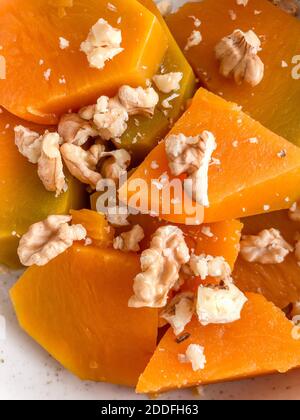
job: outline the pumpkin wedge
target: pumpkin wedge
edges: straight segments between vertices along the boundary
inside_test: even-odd
[[[115,383],[135,387],[138,378],[148,362],[156,346],[157,330],[157,311],[152,309],[136,309],[128,308],[128,300],[132,293],[133,278],[139,271],[139,258],[133,254],[129,255],[113,250],[82,246],[78,244],[42,268],[34,267],[27,270],[11,291],[11,296],[19,322],[23,329],[65,367],[81,379]]]
[[[152,118],[144,116],[136,116],[128,121],[128,128],[115,146],[124,148],[132,152],[134,163],[139,164],[146,156],[168,132],[172,124],[181,116],[185,109],[187,101],[193,96],[196,88],[196,82],[193,70],[171,34],[165,22],[155,4],[152,0],[139,0],[139,2],[149,9],[159,20],[165,32],[168,39],[168,48],[157,74],[174,72],[178,72],[182,73],[182,78],[180,82],[180,89],[177,91],[173,91],[167,94],[161,92],[153,85],[160,97],[160,101]],[[163,101],[175,93],[176,97],[171,102],[171,107],[167,109],[162,106]]]
[[[244,307],[241,320],[231,324],[202,326],[195,317],[187,327],[185,331],[190,333],[190,337],[179,345],[171,328],[167,332],[161,341],[146,369],[140,378],[137,387],[137,393],[154,393],[167,391],[173,389],[191,387],[201,384],[208,384],[245,378],[268,374],[276,372],[284,373],[300,365],[300,342],[293,339],[291,334],[293,326],[282,311],[269,302],[262,296],[254,294],[247,294],[248,300]],[[204,370],[193,371],[190,363],[181,363],[178,359],[178,354],[184,354],[190,344],[197,344],[204,347],[204,353],[207,361]]]
[[[1,53],[6,63],[6,79],[0,81],[0,104],[14,114],[30,121],[49,124],[56,124],[59,116],[71,109],[75,110],[82,106],[95,103],[99,96],[105,94],[113,96],[121,85],[144,86],[147,79],[151,79],[159,67],[169,44],[166,35],[157,18],[148,10],[135,0],[114,0],[113,6],[109,6],[109,2],[102,0],[74,0],[62,11],[61,1],[57,0],[48,1],[40,0],[3,0],[0,6],[0,44],[3,48]],[[106,63],[104,69],[91,68],[85,54],[80,51],[80,44],[86,40],[90,30],[101,17],[113,27],[122,31],[122,52]]]
[[[251,263],[246,261],[240,256],[237,260],[233,274],[236,285],[245,292],[254,292],[263,294],[269,300],[281,308],[285,308],[291,303],[296,302],[300,300],[300,267],[295,255],[292,251],[281,264],[269,264]],[[295,243],[295,234],[300,231],[300,223],[290,220],[287,210],[268,214],[251,217],[243,220],[244,224],[243,234],[248,235],[256,235],[264,229],[274,228],[279,230],[286,241],[293,246]]]
[[[300,146],[300,128],[298,122],[300,102],[300,66],[300,22],[266,0],[249,0],[246,6],[238,5],[236,0],[205,0],[201,2],[186,4],[174,14],[167,16],[167,23],[172,33],[203,85],[208,89],[242,106],[251,116],[276,133]],[[244,31],[253,30],[260,38],[262,45],[259,55],[265,66],[263,81],[259,85],[252,87],[246,83],[238,85],[231,79],[224,78],[219,72],[219,63],[215,57],[214,48],[222,38],[229,35],[238,28]],[[189,49],[185,49],[187,41],[193,30],[197,29],[194,25],[195,19],[199,19],[201,23],[199,30],[202,36],[202,42]]]
[[[170,201],[163,200],[167,195],[170,183],[163,183],[159,180],[174,180],[169,170],[164,141],[160,143],[150,154],[124,185],[120,188],[120,197],[122,201],[128,202],[129,207],[137,208],[145,212],[154,211],[158,212],[161,218],[176,223],[186,224],[209,223],[288,208],[300,195],[299,181],[300,177],[300,149],[277,135],[271,132],[242,112],[238,106],[223,99],[201,88],[194,98],[190,107],[175,125],[170,133],[175,134],[182,133],[187,136],[196,136],[207,130],[214,134],[217,144],[217,149],[213,156],[216,160],[214,164],[210,166],[208,180],[210,206],[206,209],[195,203],[189,206],[189,212],[185,211],[185,207],[181,205],[182,212],[178,212],[178,203],[174,204]],[[179,198],[180,203],[189,201],[184,191]],[[164,211],[168,205],[168,212]]]
[[[34,223],[44,219],[50,214],[65,214],[69,212],[70,208],[77,208],[84,207],[86,200],[86,193],[84,187],[64,170],[67,176],[68,190],[56,198],[55,193],[47,192],[37,174],[37,166],[30,163],[19,152],[14,141],[14,127],[25,122],[13,116],[4,110],[0,115],[0,153],[1,157],[0,164],[0,193],[1,203],[0,226],[0,263],[8,266],[11,268],[20,268],[20,263],[16,251],[20,236],[24,234],[30,226]],[[45,127],[25,123],[33,130],[39,132],[44,132]]]

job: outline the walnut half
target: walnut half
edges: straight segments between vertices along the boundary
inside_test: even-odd
[[[222,39],[215,48],[216,59],[220,61],[220,74],[227,78],[232,76],[237,84],[240,84],[245,81],[254,87],[262,81],[264,74],[264,65],[258,54],[261,48],[261,42],[257,35],[251,30],[247,32],[243,32],[239,28],[230,35]]]
[[[69,223],[72,219],[72,216],[59,215],[55,216],[49,216],[46,220],[37,223],[31,226],[26,234],[21,238],[18,249],[18,253],[21,263],[25,266],[30,266],[34,265],[43,266],[73,245],[73,241],[80,241],[85,239],[87,235],[85,228],[81,225],[74,225],[70,226]]]
[[[134,282],[134,295],[129,301],[129,306],[138,308],[143,307],[147,307],[160,308],[165,306],[167,302],[169,292],[176,284],[179,279],[179,273],[183,265],[189,261],[189,250],[186,244],[182,230],[175,226],[165,226],[158,229],[152,237],[150,248],[144,251],[141,256],[141,266],[142,272],[135,277]]]

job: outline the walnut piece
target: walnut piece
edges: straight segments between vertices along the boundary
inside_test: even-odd
[[[185,292],[177,295],[172,299],[160,314],[161,318],[165,319],[171,326],[176,336],[183,332],[187,324],[191,321],[194,311],[194,294],[190,292]]]
[[[102,177],[108,179],[112,179],[118,186],[121,176],[125,173],[127,173],[127,170],[131,162],[131,155],[127,151],[123,149],[119,149],[114,151],[102,153],[102,158],[105,158],[100,170]]]
[[[299,203],[295,202],[291,207],[288,214],[290,219],[291,220],[295,222],[300,222],[300,208]]]
[[[297,261],[299,262],[300,260],[300,233],[298,232],[297,231],[294,238],[296,242],[295,247],[295,256]]]
[[[242,257],[249,262],[255,262],[263,264],[279,264],[283,262],[285,258],[289,253],[293,251],[293,247],[285,241],[281,234],[278,230],[272,228],[270,229],[266,229],[260,232],[257,236],[253,235],[243,235],[241,243],[241,248],[240,252]]]
[[[141,256],[141,266],[142,272],[135,277],[134,282],[134,291],[135,295],[129,300],[129,306],[138,308],[141,307],[147,307],[160,308],[166,305],[169,291],[174,287],[179,279],[179,274],[181,267],[189,261],[189,250],[186,244],[182,230],[175,226],[165,226],[158,229],[153,236],[151,241],[150,248],[144,251]]]
[[[245,32],[237,29],[230,35],[222,39],[215,48],[216,57],[220,62],[220,74],[227,78],[232,76],[237,84],[240,84],[245,81],[253,87],[259,84],[262,80],[264,76],[264,65],[258,54],[261,48],[261,44],[260,40],[252,30]]]
[[[97,22],[91,29],[86,40],[81,45],[80,50],[86,54],[90,65],[93,68],[99,69],[103,69],[105,65],[106,61],[113,59],[117,55],[121,53],[125,49],[121,48],[122,39],[122,35],[121,30],[114,28],[104,19],[100,18]]]
[[[145,89],[141,87],[133,88],[124,84],[119,90],[117,95],[112,98],[105,96],[101,96],[98,100],[96,105],[92,105],[82,108],[79,112],[79,118],[80,118],[86,121],[93,121],[94,128],[97,130],[99,136],[105,141],[119,139],[127,129],[127,123],[129,119],[129,116],[141,114],[139,115],[153,116],[155,108],[159,101],[159,97],[153,88],[147,88]]]
[[[17,126],[15,129],[15,142],[20,153],[27,158],[29,162],[38,165],[38,175],[47,191],[56,192],[56,196],[59,196],[67,187],[63,170],[63,165],[60,150],[60,146],[63,140],[58,133],[45,131],[43,135],[32,131],[22,126]]]
[[[299,14],[300,10],[300,6],[299,1],[295,0],[270,0],[272,1],[274,5],[279,6],[282,10],[291,15],[296,16]]]
[[[100,144],[95,144],[87,151],[80,147],[70,143],[66,143],[61,146],[61,152],[63,159],[71,174],[76,178],[83,183],[91,186],[91,188],[96,189],[97,184],[102,178],[101,174],[97,170],[97,166],[105,150],[104,146]]]
[[[183,134],[173,134],[167,137],[165,144],[165,148],[171,172],[175,177],[185,173],[188,175],[188,182],[185,183],[185,192],[198,203],[206,207],[209,207],[208,191],[208,172],[213,152],[215,151],[217,146],[214,135],[210,131],[205,131],[201,134],[194,137],[187,137]]]
[[[157,3],[157,7],[162,16],[164,17],[171,13],[173,9],[172,1],[170,0],[161,0]]]
[[[180,83],[183,77],[183,73],[181,72],[173,72],[165,74],[157,75],[156,75],[152,78],[155,84],[159,90],[160,91],[167,94],[173,91],[176,91],[180,89]]]
[[[206,363],[206,359],[204,351],[205,351],[204,347],[201,346],[197,344],[190,344],[187,349],[185,355],[180,354],[179,353],[178,358],[181,363],[191,363],[193,371],[197,371],[202,370],[205,368]]]
[[[129,116],[136,115],[140,115],[153,116],[155,108],[159,101],[159,96],[154,89],[150,87],[145,89],[141,87],[133,88],[129,86],[125,85],[119,89],[118,96],[120,102],[124,107],[128,113]]]
[[[96,105],[89,105],[80,109],[78,112],[79,117],[86,121],[89,121],[93,119],[96,111]]]
[[[211,324],[225,324],[234,322],[240,319],[242,310],[247,300],[246,296],[229,280],[225,280],[224,286],[208,287],[199,286],[197,296],[196,310],[198,317],[200,323],[204,326]]]
[[[225,261],[224,257],[215,257],[208,255],[203,254],[197,255],[192,254],[188,266],[194,276],[198,276],[202,279],[200,280],[204,280],[208,277],[218,277],[221,279],[225,279],[231,276],[231,268],[227,262]]]
[[[84,145],[90,138],[94,138],[99,136],[98,131],[88,122],[82,118],[77,114],[71,113],[73,114],[65,114],[61,119],[58,126],[58,131],[59,135],[63,138],[64,142],[74,144],[78,146]]]
[[[109,140],[117,138],[123,135],[127,128],[127,122],[129,118],[128,112],[122,105],[116,97],[111,99],[105,96],[103,96],[98,99],[97,104],[95,108],[95,113],[93,119],[94,123],[98,130],[100,137],[105,140]]]
[[[236,0],[237,5],[243,5],[245,8],[248,4],[248,1],[250,0]]]
[[[292,306],[292,307],[289,314],[289,318],[292,318],[296,316],[300,316],[300,302],[298,301],[299,302],[295,302],[291,304]]]
[[[46,190],[56,192],[56,196],[60,195],[65,189],[66,185],[65,176],[63,170],[63,164],[61,156],[60,149],[61,139],[58,133],[46,133],[42,138],[41,156],[38,161],[38,175],[46,189]]]
[[[59,215],[55,216],[49,216],[46,220],[37,223],[31,226],[26,234],[21,238],[18,249],[18,253],[21,263],[25,266],[30,266],[34,265],[43,266],[72,246],[74,241],[80,241],[85,239],[87,235],[85,228],[81,225],[74,225],[70,226],[69,223],[73,218],[70,216]]]
[[[27,158],[30,163],[36,164],[41,154],[42,141],[42,137],[40,134],[33,131],[21,125],[14,128],[15,134],[15,143],[19,151],[23,156]]]
[[[139,225],[135,225],[130,231],[122,233],[121,235],[115,238],[113,245],[114,249],[123,251],[124,252],[139,252],[140,248],[139,243],[143,240],[145,236],[143,228]]]
[[[126,212],[124,207],[115,206],[113,207],[109,207],[105,213],[107,221],[112,225],[116,227],[122,227],[129,226],[128,217],[129,215],[126,208]],[[97,208],[97,211],[102,210]]]
[[[202,41],[202,36],[200,31],[198,30],[193,30],[190,36],[187,41],[187,43],[184,49],[186,51],[187,51],[191,48],[199,45]]]
[[[292,324],[294,325],[291,332],[291,335],[294,340],[300,340],[300,317],[299,315],[295,315],[292,319]]]

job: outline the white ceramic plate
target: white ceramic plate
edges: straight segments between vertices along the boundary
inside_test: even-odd
[[[126,400],[143,399],[145,397],[135,395],[133,390],[118,386],[86,382],[81,382],[66,371],[41,348],[23,332],[18,325],[8,296],[8,292],[11,286],[17,278],[17,274],[0,277],[0,400],[26,400],[30,399],[37,400],[62,400],[66,399],[75,400],[82,399],[87,400],[128,399]],[[190,399],[236,399],[299,399],[300,391],[300,372],[296,371],[285,375],[276,375],[263,378],[205,387],[201,397],[189,390],[160,395],[159,399],[175,399],[179,400]],[[5,340],[1,335],[5,318],[6,329]],[[184,4],[184,0],[173,1],[178,5]]]

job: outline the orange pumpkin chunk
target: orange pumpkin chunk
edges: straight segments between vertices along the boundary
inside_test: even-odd
[[[148,362],[156,346],[157,330],[157,311],[150,309],[136,309],[128,308],[128,300],[132,293],[133,278],[139,271],[139,258],[133,254],[129,255],[116,251],[91,247],[75,246],[42,268],[34,267],[28,269],[11,291],[11,296],[20,324],[24,330],[66,368],[82,379],[107,382],[131,386],[135,386],[139,376]]]
[[[80,210],[71,210],[70,214],[72,215],[72,224],[79,224],[83,225],[87,232],[87,237],[91,240],[93,245],[98,247],[105,248],[111,247],[113,243],[114,235],[114,228],[109,225],[104,215],[91,210],[85,209]]]
[[[189,338],[178,345],[173,330],[169,329],[161,341],[146,369],[140,378],[137,387],[137,393],[151,393],[162,392],[174,389],[251,377],[277,372],[284,373],[300,365],[300,342],[293,339],[291,334],[293,326],[281,311],[263,297],[255,294],[247,294],[248,300],[244,307],[241,320],[231,324],[221,325],[210,325],[206,327],[201,326],[195,317],[187,327],[185,331],[191,334]],[[190,344],[197,344],[204,347],[204,353],[207,361],[204,370],[193,371],[190,363],[181,363],[178,359],[178,354],[184,354]]]
[[[191,106],[171,130],[171,134],[177,134],[182,133],[187,136],[196,136],[207,130],[214,134],[217,144],[217,149],[213,155],[218,163],[210,166],[208,176],[208,187],[210,206],[205,209],[199,205],[193,204],[200,216],[196,218],[196,223],[208,223],[257,214],[287,208],[299,197],[300,191],[298,187],[300,176],[300,149],[275,134],[271,132],[242,112],[238,106],[200,88],[193,100]],[[163,219],[176,223],[189,224],[190,214],[184,211],[176,215],[176,205],[171,203],[169,213],[164,212],[165,200],[162,204],[165,189],[169,186],[156,182],[167,174],[169,180],[174,179],[169,170],[165,147],[165,143],[161,142],[150,154],[121,189],[120,196],[124,202],[127,195],[129,206],[138,207],[144,211],[157,209]],[[140,191],[133,183],[143,181],[143,186]],[[136,200],[136,192],[139,192],[140,200]],[[183,192],[182,200],[186,197]]]
[[[272,1],[262,0],[249,0],[247,6],[238,5],[236,0],[205,0],[201,2],[187,4],[174,14],[167,16],[167,23],[171,31],[203,85],[210,90],[242,106],[254,118],[273,131],[300,146],[299,108],[300,104],[299,62],[300,40],[300,24],[298,20],[272,5]],[[214,49],[222,38],[231,34],[235,29],[240,29],[245,32],[252,30],[260,37],[262,50],[258,54],[265,66],[263,80],[259,85],[252,87],[246,83],[238,85],[230,78],[223,77],[219,72],[220,63],[216,60]],[[199,19],[202,23],[199,29],[202,36],[202,42],[192,48],[186,49],[187,40],[194,28],[194,19]]]
[[[164,31],[156,17],[135,0],[116,0],[112,3],[116,9],[108,7],[108,2],[103,0],[75,0],[61,13],[61,2],[54,0],[50,2],[42,0],[3,0],[0,6],[0,44],[3,48],[1,53],[6,63],[6,80],[0,80],[0,104],[18,116],[31,121],[52,124],[57,123],[58,116],[70,109],[76,109],[82,106],[94,103],[101,94],[114,95],[120,86],[126,84],[134,86],[145,85],[146,80],[155,74],[163,58],[167,48],[167,39]],[[106,61],[104,68],[100,70],[90,67],[87,57],[80,49],[81,43],[85,41],[91,28],[101,18],[105,20],[113,27],[122,31],[122,41],[121,46],[124,50],[110,61]]]
[[[294,252],[288,254],[283,262],[279,264],[270,264],[252,263],[245,261],[241,256],[237,260],[233,274],[236,285],[245,292],[258,292],[262,294],[269,300],[281,308],[285,308],[291,303],[299,301],[300,297],[300,268]],[[295,221],[290,220],[287,210],[263,215],[256,216],[244,219],[244,225],[243,234],[248,235],[256,235],[264,229],[274,228],[279,230],[286,241],[293,246],[295,243],[295,236],[296,232],[300,232],[300,223]]]

